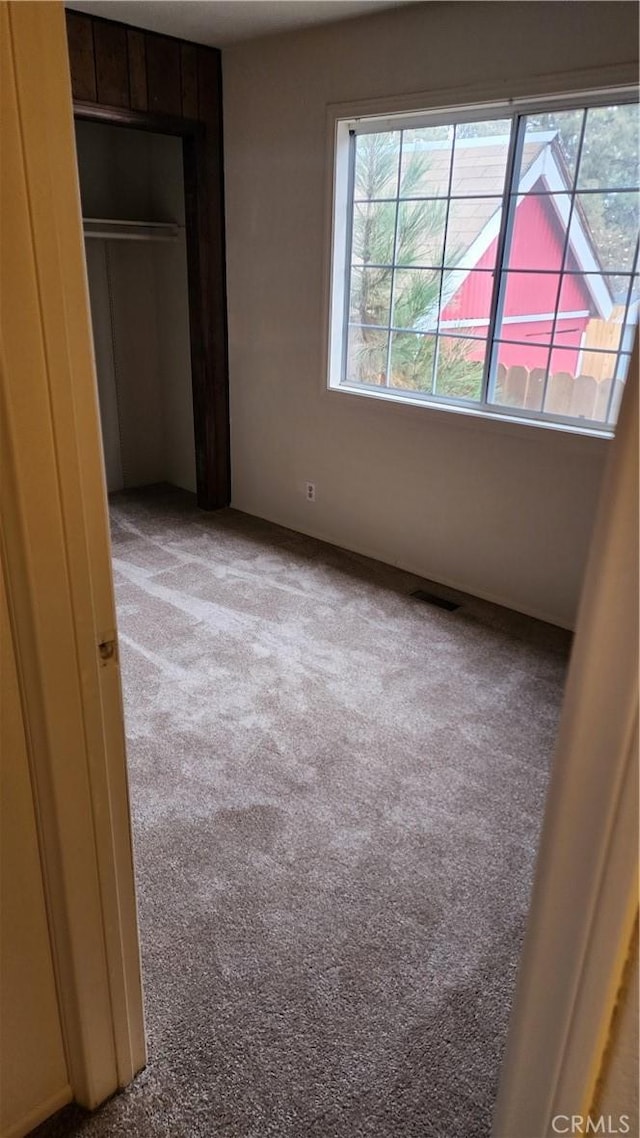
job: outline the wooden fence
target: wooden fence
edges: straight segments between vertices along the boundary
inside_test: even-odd
[[[531,410],[541,410],[556,415],[587,419],[598,422],[615,421],[624,385],[620,380],[615,380],[612,394],[612,379],[599,379],[592,375],[581,374],[576,377],[567,372],[558,372],[549,376],[545,389],[545,368],[528,369],[523,366],[513,366],[508,369],[499,364],[496,385],[496,402],[509,406]]]
[[[595,318],[589,320],[585,331],[584,342],[582,346],[582,369],[584,373],[592,376],[597,380],[604,378],[606,372],[610,367],[610,357],[601,353],[616,353],[620,342],[621,327],[625,314],[625,306],[618,305],[613,307],[610,317],[606,320]]]
[[[545,391],[544,370],[536,368],[530,370],[520,365],[507,369],[501,364],[498,370],[496,395],[499,402],[505,405],[534,410],[543,410],[554,414],[588,419],[599,422],[615,422],[623,389],[623,382],[617,379],[613,385],[606,372],[611,370],[611,359],[618,349],[625,312],[624,306],[614,306],[608,320],[592,319],[588,322],[581,350],[582,373],[576,376],[568,372],[559,372],[550,376]]]

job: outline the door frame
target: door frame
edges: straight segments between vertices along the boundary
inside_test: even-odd
[[[535,880],[494,1121],[493,1138],[549,1138],[569,1131],[571,1116],[597,1116],[598,1086],[624,971],[633,943],[638,909],[638,421],[640,356],[637,331],[620,416],[601,492],[578,617],[536,866]]]
[[[2,523],[0,546],[18,674],[62,1033],[73,1099],[91,1109],[129,1082],[146,1063],[146,1052],[128,784],[105,479],[82,228],[64,14],[61,3],[2,3],[2,177],[3,255],[1,264],[2,382],[0,386],[0,500]]]

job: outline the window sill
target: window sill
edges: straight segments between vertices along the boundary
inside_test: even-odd
[[[361,389],[354,385],[330,385],[325,390],[332,396],[337,395],[349,397],[348,402],[355,406],[354,399],[358,400],[358,414],[361,415],[364,409],[360,403],[363,399],[372,414],[378,416],[384,406],[383,414],[391,414],[416,427],[427,421],[434,425],[456,429],[460,428],[495,433],[534,443],[548,442],[552,444],[562,439],[564,446],[568,443],[589,449],[605,447],[613,438],[613,431],[605,432],[558,422],[544,421],[474,409],[470,407],[451,404],[443,404],[396,394],[390,395],[367,388]]]

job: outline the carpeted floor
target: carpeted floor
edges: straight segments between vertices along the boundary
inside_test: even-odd
[[[569,634],[469,597],[452,613],[410,598],[418,578],[230,510],[206,516],[180,491],[124,493],[112,501],[113,548],[125,697],[150,1062],[135,1084],[92,1116],[69,1107],[36,1132],[42,1138],[63,1135],[165,1138],[487,1138],[524,921],[569,645]]]

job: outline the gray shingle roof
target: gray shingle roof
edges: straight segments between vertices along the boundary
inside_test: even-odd
[[[448,252],[459,257],[470,247],[500,207],[504,187],[508,145],[508,139],[458,139],[456,143],[451,180],[451,194],[464,196],[464,200],[451,202],[448,227]],[[450,175],[451,153],[449,145],[444,142],[420,146],[418,142],[403,160],[402,195],[443,197],[447,195]],[[525,174],[549,142],[549,134],[527,140],[523,149],[521,176]],[[415,163],[419,162],[419,173]]]

